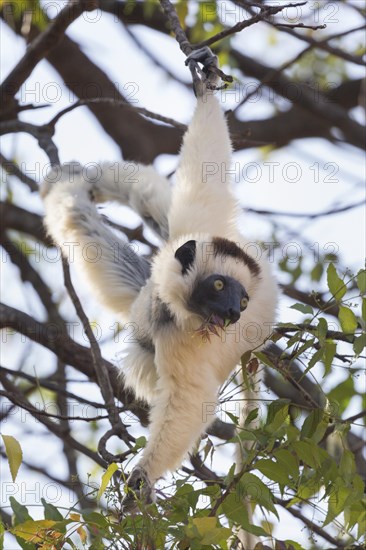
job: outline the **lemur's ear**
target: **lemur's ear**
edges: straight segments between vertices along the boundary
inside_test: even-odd
[[[175,258],[178,259],[182,266],[182,274],[184,275],[188,270],[193,263],[195,259],[196,251],[196,240],[190,240],[177,249],[175,253]]]

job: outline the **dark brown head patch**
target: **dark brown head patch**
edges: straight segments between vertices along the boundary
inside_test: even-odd
[[[253,275],[258,276],[260,273],[260,268],[257,262],[250,256],[245,252],[234,242],[224,238],[215,237],[212,241],[214,250],[214,256],[229,256],[238,260],[244,263],[249,269]]]

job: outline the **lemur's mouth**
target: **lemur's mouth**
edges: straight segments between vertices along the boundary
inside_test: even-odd
[[[221,331],[225,331],[225,329],[233,322],[229,319],[222,319],[219,315],[215,314],[211,314],[206,320],[204,320],[200,327],[196,329],[195,333],[201,335],[202,339],[210,342],[210,338],[212,334],[216,336],[220,336]]]

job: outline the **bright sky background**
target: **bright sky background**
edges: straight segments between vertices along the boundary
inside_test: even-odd
[[[321,212],[338,205],[354,203],[364,198],[365,161],[360,151],[348,146],[336,147],[319,139],[296,141],[289,147],[272,153],[266,158],[260,150],[252,149],[234,154],[234,162],[241,176],[233,185],[244,207],[294,212]],[[155,67],[142,51],[138,51],[133,41],[114,18],[100,12],[93,23],[80,18],[69,27],[68,35],[82,46],[85,53],[103,69],[124,93],[133,93],[137,105],[183,122],[189,121],[196,101],[192,92],[169,79],[163,70]],[[315,251],[339,251],[342,264],[355,271],[362,267],[365,254],[365,213],[362,207],[349,212],[317,220],[276,218],[277,223],[285,223],[308,244],[303,252],[306,261],[311,262]],[[118,148],[84,106],[63,117],[58,124],[55,138],[62,162],[77,160],[83,163],[120,159]],[[52,103],[51,107],[23,114],[22,119],[39,123],[45,121],[75,100],[48,63],[42,61],[25,84],[21,93],[22,103]],[[271,66],[280,64],[295,56],[304,45],[284,34],[274,33],[261,24],[248,29],[234,39],[235,47]],[[21,469],[15,490],[6,465],[2,460],[1,473],[4,488],[1,505],[5,505],[11,493],[22,503],[38,503],[42,496],[56,505],[70,506],[73,502],[64,489]],[[5,424],[2,432],[20,436],[25,458],[44,466],[61,478],[65,472],[59,458],[60,444],[50,444],[44,436],[27,435],[19,424],[19,414]],[[22,162],[21,168],[39,181],[45,174],[47,159],[32,137],[19,134],[2,138],[2,150],[5,156]],[[3,347],[2,365],[14,369],[25,356],[25,370],[31,374],[53,372],[53,355],[37,346],[35,350],[17,335],[8,339],[8,345]],[[184,65],[184,59],[174,39],[137,26],[133,31],[173,73],[186,82],[190,81],[189,71]],[[7,262],[3,253],[2,301],[44,320],[44,313],[30,287],[20,292],[16,268]],[[1,60],[2,80],[24,53],[24,41],[17,37],[1,22]],[[43,262],[34,264],[55,290],[55,297],[62,301],[62,310],[70,321],[76,318],[63,290],[60,264],[49,260],[46,270]],[[105,338],[110,337],[115,317],[101,311],[84,285],[76,287],[91,320],[97,320]],[[330,34],[361,24],[355,12],[346,10],[338,3],[339,10],[335,13],[320,11],[320,16],[327,19]],[[250,214],[242,214],[242,231],[250,238],[268,240],[271,226],[264,218]],[[280,525],[273,534],[279,538],[293,538],[307,546],[306,532],[300,533],[296,520],[282,512]],[[41,213],[41,201],[13,179],[9,179],[15,203]],[[248,102],[240,114],[243,119],[264,118],[270,115],[271,103],[264,101]],[[163,155],[154,163],[161,172],[168,174],[176,167],[177,157]],[[127,225],[135,225],[136,217],[126,209],[112,209],[113,217]],[[284,298],[279,314],[282,321],[299,320],[299,314],[288,308],[290,302]],[[119,356],[121,345],[108,342],[103,348],[104,355],[112,361]],[[95,481],[100,481],[100,474],[88,459],[82,458],[80,471],[96,473]],[[359,66],[346,64],[347,73],[353,77],[363,77],[365,72]],[[38,428],[30,417],[23,413],[22,419],[36,433]],[[232,458],[220,456],[219,470],[224,471]],[[300,169],[298,181],[294,181],[294,172],[289,163],[297,163]],[[71,385],[71,391],[83,391],[83,382]],[[83,425],[77,425],[77,435],[84,441]],[[360,121],[364,114],[359,107],[353,114]],[[230,94],[224,108],[235,107]],[[227,12],[223,13],[230,25],[236,22]],[[315,181],[315,164],[319,165],[319,181]],[[265,163],[279,163],[272,165],[274,180],[270,181],[270,165]],[[33,517],[40,517],[42,511],[32,510]],[[225,72],[234,75],[236,71],[227,66]],[[87,395],[91,399],[98,399],[97,390],[94,395]],[[6,193],[6,186],[2,186],[2,198]],[[339,373],[338,382],[347,374]],[[230,1],[221,3],[231,8]],[[136,425],[135,434],[142,433]],[[296,234],[290,241],[297,242]],[[79,334],[79,341],[86,343]]]

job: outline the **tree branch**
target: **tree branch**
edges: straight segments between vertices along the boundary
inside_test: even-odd
[[[108,369],[102,357],[98,343],[90,326],[89,321],[84,311],[80,301],[72,284],[69,267],[66,259],[64,257],[62,260],[65,285],[75,308],[77,314],[82,323],[83,327],[91,346],[91,352],[95,375],[107,408],[110,423],[113,429],[109,431],[109,437],[115,435],[122,439],[128,447],[134,439],[128,432],[121,420],[114,401],[114,395]],[[115,462],[117,458],[106,450],[105,446],[107,439],[103,439],[104,446],[99,443],[98,449],[100,453],[107,462]]]
[[[36,408],[28,401],[24,397],[24,396],[19,390],[8,378],[4,373],[0,372],[0,378],[1,382],[8,393],[7,398],[16,405],[30,412],[30,413],[35,419],[39,421],[52,433],[67,445],[85,455],[104,468],[106,467],[106,463],[103,459],[99,457],[97,453],[92,451],[72,437],[72,436],[65,431],[62,426],[48,419]]]
[[[99,3],[95,0],[75,0],[69,2],[41,34],[38,35],[28,47],[26,52],[21,59],[0,86],[0,96],[2,100],[4,110],[6,110],[10,102],[25,81],[30,75],[38,63],[42,59],[61,41],[68,26],[85,11],[90,11],[96,9]]]
[[[21,182],[27,185],[29,189],[33,192],[38,191],[38,186],[36,182],[26,174],[22,172],[15,162],[6,159],[4,155],[0,152],[0,163],[2,167],[9,175],[13,175],[17,177]]]

